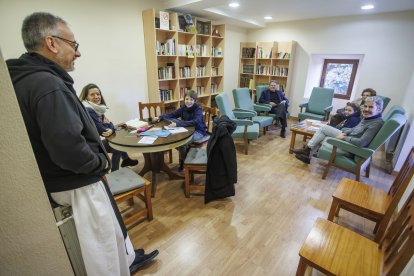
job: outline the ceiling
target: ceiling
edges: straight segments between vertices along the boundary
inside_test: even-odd
[[[372,14],[408,10],[414,10],[414,0],[161,0],[164,9],[172,10],[181,13],[189,13],[195,16],[207,18],[218,23],[223,23],[241,26],[247,28],[261,28],[265,27],[267,23],[319,18],[327,17]],[[361,10],[360,7],[367,4],[372,4],[376,8],[369,10]],[[236,2],[241,5],[236,8],[232,8],[227,5],[232,2]],[[271,20],[264,19],[264,16],[272,16]]]

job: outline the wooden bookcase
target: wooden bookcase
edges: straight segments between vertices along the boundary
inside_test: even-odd
[[[158,29],[159,13],[155,9],[143,10],[143,19],[147,75],[149,102],[155,102],[164,101],[168,112],[177,108],[183,103],[183,95],[187,88],[198,92],[198,102],[210,106],[215,104],[214,97],[223,91],[224,63],[224,47],[225,25],[215,25],[206,20],[192,17],[194,28],[192,33],[180,29],[182,19],[182,15],[169,11],[169,30]]]
[[[269,81],[274,79],[278,81],[280,85],[278,89],[284,92],[288,96],[290,91],[295,53],[296,43],[295,41],[282,42],[242,42],[240,45],[240,55],[239,78],[239,87],[248,87],[254,92],[257,85],[268,85]]]

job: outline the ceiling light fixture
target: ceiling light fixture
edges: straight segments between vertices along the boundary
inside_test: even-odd
[[[374,8],[374,5],[369,4],[367,5],[361,6],[361,9],[364,10],[369,10]]]
[[[272,16],[265,16],[264,19],[269,20],[273,19],[272,18]]]
[[[229,6],[230,7],[234,8],[239,7],[239,3],[233,2],[234,3],[230,3]]]

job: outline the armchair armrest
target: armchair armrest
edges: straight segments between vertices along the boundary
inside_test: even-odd
[[[326,112],[330,112],[329,113],[332,111],[333,107],[333,105],[331,105],[327,107],[323,110]]]
[[[257,114],[255,111],[246,110],[242,109],[234,109],[233,112],[236,118],[241,118],[239,119],[247,118],[251,118],[258,115]]]
[[[237,125],[238,126],[248,126],[253,125],[253,122],[251,120],[241,119],[234,119],[231,121],[234,121]]]
[[[254,106],[254,110],[257,112],[269,112],[271,109],[271,105],[265,104],[267,105],[261,104],[259,105],[257,104],[252,105]]]
[[[302,111],[302,109],[305,108],[305,111],[308,105],[308,102],[304,102],[304,103],[299,104],[300,110],[301,113]]]
[[[364,148],[358,147],[348,142],[334,138],[327,138],[326,142],[341,149],[346,151],[363,158],[367,159],[373,155],[374,151],[374,150],[368,148]]]

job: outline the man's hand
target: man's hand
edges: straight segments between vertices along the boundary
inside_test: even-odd
[[[346,136],[346,134],[342,132],[335,137],[340,140],[344,140],[344,139]]]
[[[286,101],[287,100],[284,100],[279,103],[285,105]]]
[[[176,127],[176,124],[177,123],[173,122],[169,125],[167,126],[173,128]]]
[[[108,136],[112,135],[113,131],[111,129],[107,128],[102,134],[102,136],[106,137],[110,137]]]

